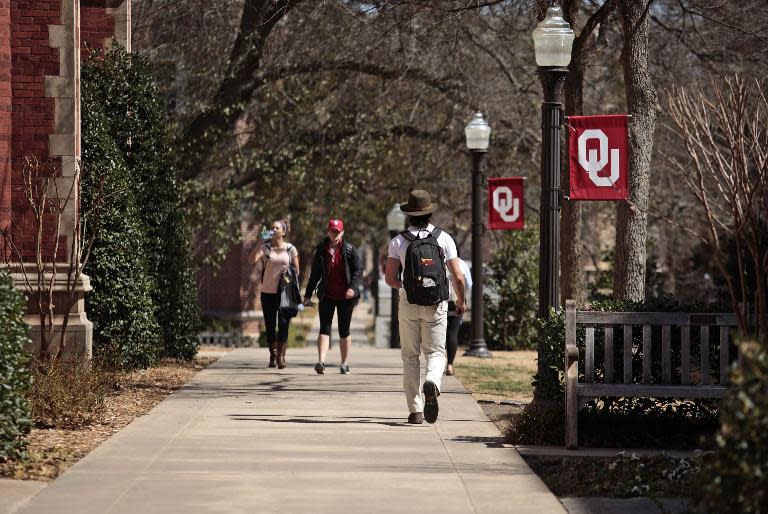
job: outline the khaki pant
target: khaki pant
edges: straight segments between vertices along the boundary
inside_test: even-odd
[[[423,401],[421,393],[420,358],[423,352],[426,362],[426,381],[432,381],[440,390],[442,377],[447,364],[446,347],[447,312],[447,301],[433,306],[422,306],[410,304],[407,300],[405,289],[400,289],[398,319],[401,350],[404,377],[403,382],[407,405],[410,412],[423,412]]]

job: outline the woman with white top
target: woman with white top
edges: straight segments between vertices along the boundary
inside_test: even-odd
[[[270,355],[269,367],[277,367],[281,369],[286,368],[285,357],[290,319],[279,312],[280,300],[279,282],[284,271],[291,265],[295,270],[297,279],[300,270],[298,252],[295,246],[287,242],[285,238],[289,230],[288,220],[276,220],[272,225],[272,234],[271,238],[258,247],[252,257],[252,263],[260,264],[261,286],[261,303],[266,329]]]

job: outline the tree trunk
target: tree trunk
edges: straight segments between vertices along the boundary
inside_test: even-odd
[[[564,199],[561,214],[561,238],[560,269],[561,305],[565,304],[565,299],[574,299],[578,305],[583,305],[586,299],[582,239],[582,208],[579,202]],[[565,85],[565,111],[567,115],[583,115],[583,87],[585,63],[581,53],[570,63]],[[563,151],[561,174],[561,186],[565,192],[570,191],[569,169],[570,141],[568,130],[566,126],[566,136]]]
[[[618,207],[614,280],[614,298],[641,301],[645,298],[645,271],[647,228],[647,212],[649,200],[650,167],[656,118],[658,109],[658,100],[651,76],[648,58],[648,10],[650,1],[622,0],[618,6],[622,24],[624,43],[621,60],[624,73],[625,89],[628,111],[633,117],[629,125],[629,176],[630,201],[620,203]]]

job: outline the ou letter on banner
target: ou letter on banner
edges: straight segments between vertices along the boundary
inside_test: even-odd
[[[570,190],[569,199],[574,200],[626,200],[629,196],[629,180],[627,115],[603,115],[601,116],[569,116],[568,121],[570,132],[569,146],[570,150]]]
[[[493,230],[524,230],[524,186],[522,177],[508,177],[506,178],[488,178],[489,228]]]

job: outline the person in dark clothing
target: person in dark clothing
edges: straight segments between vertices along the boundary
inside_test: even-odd
[[[358,251],[354,246],[343,240],[344,227],[342,219],[331,219],[328,224],[328,236],[316,247],[310,276],[305,292],[304,304],[309,305],[313,293],[316,288],[319,301],[320,331],[317,342],[319,360],[314,369],[319,375],[325,372],[325,360],[329,347],[330,333],[335,310],[338,314],[338,329],[340,340],[339,344],[341,356],[340,373],[345,374],[349,373],[348,359],[351,346],[350,326],[354,307],[359,297],[360,282],[362,275],[362,260]]]

